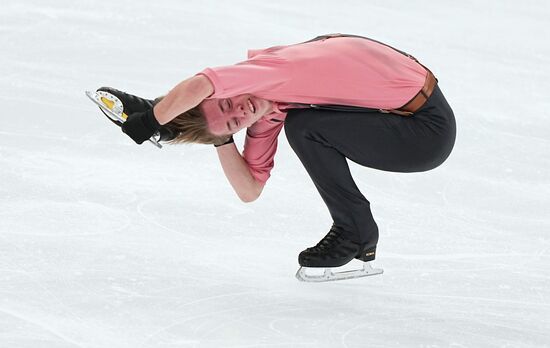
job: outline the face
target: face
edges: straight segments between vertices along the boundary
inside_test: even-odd
[[[272,102],[265,99],[260,98],[247,94],[221,99],[206,99],[198,106],[205,116],[210,132],[215,135],[230,135],[250,126],[264,116],[272,112]]]

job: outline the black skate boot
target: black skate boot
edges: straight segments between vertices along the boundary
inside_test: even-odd
[[[105,92],[114,96],[119,99],[123,107],[123,112],[126,116],[136,112],[142,112],[152,108],[156,104],[154,100],[147,99],[124,92],[111,87],[102,87],[96,90],[99,92]],[[159,141],[169,141],[175,138],[177,134],[169,127],[161,127],[159,130]],[[99,109],[104,113],[107,118],[120,127],[123,123],[108,116],[103,109]]]
[[[326,236],[314,247],[308,248],[299,254],[299,265],[306,267],[338,267],[346,264],[355,258],[365,261],[371,261],[375,259],[376,245],[362,245],[346,238],[342,230],[333,226]]]
[[[299,280],[310,282],[321,282],[335,280],[349,279],[378,274],[384,272],[380,269],[373,269],[367,262],[375,259],[376,251],[376,244],[361,244],[347,238],[342,230],[333,225],[331,229],[325,237],[315,246],[302,251],[299,255],[299,264],[301,266],[296,275]],[[333,273],[329,268],[343,266],[355,258],[364,262],[363,269]],[[306,273],[305,268],[325,268],[324,275],[310,275]]]

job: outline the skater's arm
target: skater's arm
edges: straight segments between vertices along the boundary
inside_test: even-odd
[[[182,113],[185,112],[198,105],[206,98],[210,96],[214,91],[214,87],[207,77],[203,75],[197,75],[183,81],[174,87],[154,108],[154,113],[155,117],[160,124],[163,125],[169,122]]]
[[[244,202],[251,202],[257,199],[260,195],[265,184],[258,181],[253,177],[244,158],[241,156],[234,143],[229,144],[217,147],[217,153],[224,172],[231,185],[239,197]]]

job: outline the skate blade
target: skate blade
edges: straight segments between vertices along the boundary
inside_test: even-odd
[[[383,269],[374,268],[367,262],[365,262],[362,269],[341,271],[339,272],[333,272],[331,268],[326,268],[323,274],[310,274],[305,270],[310,270],[314,268],[302,267],[299,268],[296,274],[296,278],[301,281],[306,282],[318,282],[337,281],[342,280],[353,279],[381,274],[383,273]]]
[[[116,122],[121,123],[125,122],[128,116],[123,112],[123,105],[121,101],[115,96],[110,93],[103,91],[85,91],[86,96],[99,107],[105,114],[109,118]],[[154,144],[158,148],[162,148],[162,145],[158,143],[158,141],[156,138],[160,136],[158,132],[149,139],[150,142]]]
[[[121,101],[115,96],[107,92],[103,91],[87,91],[85,92],[89,99],[102,109],[106,114],[110,118],[114,121],[121,122],[126,122],[127,116],[123,111],[123,105]]]

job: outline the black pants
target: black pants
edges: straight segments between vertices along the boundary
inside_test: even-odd
[[[345,231],[350,238],[363,244],[376,244],[378,240],[378,228],[371,213],[369,201],[361,194],[351,175],[346,158],[366,167],[395,172],[418,172],[430,170],[442,164],[450,154],[454,145],[456,134],[456,127],[453,112],[437,85],[432,94],[424,106],[412,116],[408,117],[374,112],[353,112],[307,109],[294,109],[289,111],[285,123],[285,130],[288,141],[306,169],[329,210],[335,225]]]

